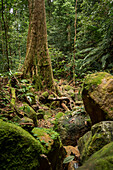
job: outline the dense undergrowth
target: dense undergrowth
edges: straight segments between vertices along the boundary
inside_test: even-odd
[[[44,91],[37,91],[33,83],[30,79],[21,79],[21,73],[17,72],[14,74],[10,71],[9,75],[3,76],[2,74],[0,77],[0,119],[2,119],[6,121],[15,123],[24,128],[32,129],[33,126],[36,126],[50,128],[50,127],[55,129],[57,126],[58,119],[66,114],[70,114],[70,116],[73,111],[79,112],[77,113],[79,114],[83,108],[83,106],[78,106],[80,105],[81,97],[82,82],[79,80],[75,83],[77,83],[75,88],[72,81],[68,82],[67,81],[62,79],[58,80],[55,79],[55,83],[58,88],[60,92],[60,96],[48,90]]]

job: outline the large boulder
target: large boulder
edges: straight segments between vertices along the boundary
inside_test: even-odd
[[[38,137],[36,132],[33,130],[35,133],[34,137],[29,133],[20,127],[14,124],[5,122],[1,120],[0,121],[0,169],[12,169],[10,170],[19,169],[25,170],[27,169],[32,170],[36,169],[37,170],[53,170],[62,169],[62,165],[61,164],[64,158],[63,156],[62,158],[62,150],[63,148],[60,140],[57,133],[56,133],[48,130],[49,137],[48,135],[48,141],[45,141],[45,143],[43,143],[46,138],[46,134],[42,133],[43,141]],[[56,161],[56,167],[53,168],[53,160]],[[52,152],[54,159],[50,156]],[[42,132],[43,131],[40,131],[40,137]]]
[[[40,163],[39,163],[41,158],[40,155],[41,154],[45,152],[44,148],[39,141],[38,141],[26,131],[24,130],[20,127],[13,124],[4,122],[5,121],[0,120],[0,169],[24,169],[22,170],[31,169],[38,169],[40,165]]]
[[[81,163],[82,163],[88,159],[92,154],[99,150],[104,146],[112,141],[113,141],[113,121],[102,121],[104,122],[100,122],[92,126],[91,131],[87,132],[85,135],[80,138],[78,142],[78,146],[80,153],[80,157]]]
[[[90,127],[87,123],[85,119],[86,119],[86,115],[82,114],[76,114],[72,116],[68,115],[61,117],[58,121],[57,129],[56,129],[60,135],[62,143],[64,144],[62,145],[69,145],[76,146],[77,144],[78,139],[86,133],[90,128]]]
[[[83,165],[84,166],[79,167],[78,170],[112,170],[113,168],[113,142],[110,143],[106,145],[100,150],[98,151],[89,158]]]
[[[99,73],[92,74],[87,76],[84,82],[83,87],[82,96],[85,108],[87,112],[90,116],[92,121],[92,124],[98,123],[98,122],[106,120],[113,120],[113,76],[105,72],[97,72]]]

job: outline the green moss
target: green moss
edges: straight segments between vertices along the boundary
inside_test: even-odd
[[[110,143],[106,145],[100,150],[91,156],[88,160],[88,161],[85,162],[83,166],[79,167],[78,170],[83,170],[87,169],[88,170],[93,170],[91,169],[96,170],[112,170],[113,168],[113,142]]]
[[[42,96],[45,98],[47,98],[49,95],[48,91],[46,91],[42,93]]]
[[[89,149],[89,145],[91,141],[92,137],[91,133],[89,132],[87,132],[84,136],[84,140],[82,140],[82,136],[79,140],[79,145],[81,147],[80,145],[82,145],[83,148],[82,148],[82,152],[80,157],[82,161],[83,162],[89,158],[89,153],[90,155]]]
[[[102,83],[102,79],[104,78],[108,79],[106,78],[111,77],[111,75],[105,72],[99,72],[97,73],[91,74],[86,77],[84,81],[84,86],[86,90],[87,88],[87,90],[91,88],[91,86],[97,86],[101,84]]]
[[[50,162],[53,170],[63,169],[61,168],[62,166],[62,162],[64,158],[65,152],[64,154],[65,150],[63,148],[60,138],[58,133],[50,129],[40,128],[34,128],[32,131],[35,136],[37,139],[38,140],[40,141],[46,150],[48,159]]]
[[[33,120],[34,125],[37,126],[38,124],[36,112],[34,111],[32,107],[30,107],[27,103],[23,103],[23,106],[19,108],[24,111],[27,116],[28,117]]]
[[[93,126],[92,125],[91,131],[87,132],[84,136],[79,139],[78,144],[81,156],[80,155],[81,159],[81,163],[82,162],[86,161],[89,157],[97,151],[101,149],[102,147],[111,142],[112,138],[112,133],[111,133],[113,125],[111,121],[111,123],[109,122],[101,122],[99,123],[98,123]]]
[[[16,169],[21,170],[19,169],[24,170],[29,169],[29,170],[38,168],[39,166],[40,154],[46,152],[45,150],[39,141],[38,141],[26,131],[24,130],[20,127],[10,123],[6,123],[6,122],[0,120],[0,169],[9,169],[14,170]]]
[[[58,112],[55,116],[55,118],[59,119],[59,118],[63,116],[65,114],[62,112]]]
[[[97,134],[99,135],[96,134],[92,137],[91,142],[88,148],[88,152],[87,153],[88,157],[92,155],[94,153],[99,150],[108,143],[108,139],[105,140],[105,135],[103,138],[103,134]]]
[[[62,144],[61,143],[60,138],[58,133],[50,129],[42,128],[35,128],[32,130],[33,136],[35,136],[36,139],[40,141],[45,148],[45,150],[46,148],[48,153],[52,148],[56,147],[60,148]]]

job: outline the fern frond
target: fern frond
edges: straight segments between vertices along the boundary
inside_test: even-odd
[[[109,58],[109,56],[111,55],[108,54],[104,55],[101,59],[102,64],[102,68],[105,68],[106,64],[107,60],[106,62],[107,58]]]

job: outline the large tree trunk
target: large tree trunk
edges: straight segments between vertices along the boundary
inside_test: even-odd
[[[45,4],[44,0],[28,0],[29,4],[29,15],[30,21],[28,34],[27,43],[27,47],[26,56],[24,64],[24,68],[23,73],[24,77],[26,77],[26,75],[35,79],[35,83],[38,89],[43,89],[47,88],[48,89],[52,89],[53,87],[53,76],[51,64],[51,60],[49,56],[47,40],[46,18],[45,9]]]

